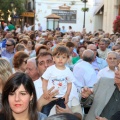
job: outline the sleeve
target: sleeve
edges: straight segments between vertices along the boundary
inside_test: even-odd
[[[73,70],[73,74],[76,80],[74,82],[77,87],[85,86],[83,84],[84,80],[84,76],[85,72],[84,69],[81,68],[76,65]]]
[[[48,67],[44,73],[43,72],[42,78],[46,80],[49,80],[50,76],[52,70],[49,68]]]
[[[67,76],[68,83],[70,83],[76,81],[76,78],[74,76],[72,71],[68,69],[69,70],[68,73],[68,78]]]

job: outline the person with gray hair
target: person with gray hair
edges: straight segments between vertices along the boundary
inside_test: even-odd
[[[108,64],[108,66],[102,69],[98,72],[97,79],[99,80],[101,77],[114,78],[115,74],[116,67],[118,63],[117,61],[118,59],[118,54],[116,52],[112,51],[108,53],[107,56],[106,60]]]
[[[78,56],[77,49],[80,43],[80,41],[78,37],[73,37],[71,41],[72,42],[73,42],[75,46],[73,50],[73,52],[75,52]]]
[[[83,61],[82,61],[75,65],[73,69],[73,73],[76,79],[76,81],[74,82],[78,90],[79,92],[81,88],[85,86],[89,87],[93,87],[93,86],[97,81],[97,76],[95,71],[92,65],[91,64],[94,59],[94,53],[93,51],[88,49],[89,50],[85,50],[82,55],[83,57]]]
[[[87,49],[89,49],[93,51],[94,53],[94,59],[92,63],[92,65],[96,72],[97,75],[99,71],[100,70],[106,67],[107,65],[107,64],[106,60],[103,59],[98,57],[97,54],[97,46],[94,44],[89,44],[87,47]]]

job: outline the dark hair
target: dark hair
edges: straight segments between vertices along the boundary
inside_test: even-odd
[[[39,57],[43,57],[49,55],[50,55],[52,59],[52,54],[49,52],[43,52],[39,54],[38,55],[36,59],[36,64],[38,67],[38,61]]]
[[[35,42],[33,40],[29,39],[28,41],[31,41],[32,45],[33,45],[32,50],[36,49],[35,48]],[[27,41],[27,43],[28,43],[28,42]]]
[[[73,42],[67,42],[66,45],[68,48],[73,47],[75,46]]]
[[[48,50],[47,46],[46,45],[42,45],[38,47],[36,51],[36,56],[38,56],[39,52],[41,49],[45,49]]]
[[[53,55],[52,53],[53,56],[65,54],[66,54],[68,58],[70,54],[70,53],[68,48],[64,46],[60,46],[56,47],[53,51]]]
[[[24,59],[29,57],[29,55],[23,51],[20,51],[16,52],[13,58],[13,64],[14,68],[19,68],[22,64],[24,60]]]
[[[50,116],[44,120],[82,120],[80,119],[76,116],[74,114],[66,113],[59,113],[61,114],[57,114]]]
[[[38,120],[37,107],[37,101],[35,89],[32,79],[26,74],[21,72],[18,72],[10,76],[3,89],[2,98],[2,106],[3,104],[2,113],[4,114],[5,120],[15,120],[12,114],[12,110],[11,109],[8,101],[8,97],[10,93],[16,91],[20,85],[23,85],[27,92],[31,95],[33,95],[33,99],[31,100],[31,104],[29,104],[29,111],[28,109],[29,116],[29,120]]]
[[[86,50],[86,46],[82,45],[81,46],[77,48],[77,53],[79,53],[79,51],[81,48],[85,48]]]

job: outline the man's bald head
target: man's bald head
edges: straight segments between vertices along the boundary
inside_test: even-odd
[[[88,49],[84,51],[82,55],[84,61],[89,62],[89,63],[93,62],[94,58],[94,52],[92,50]]]

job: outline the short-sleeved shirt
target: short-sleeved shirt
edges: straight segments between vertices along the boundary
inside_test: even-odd
[[[54,97],[63,97],[65,94],[67,90],[67,83],[71,83],[71,82],[75,81],[75,77],[74,77],[72,72],[71,71],[68,67],[64,67],[66,68],[63,70],[61,70],[55,67],[57,66],[53,65],[47,68],[47,69],[42,76],[45,80],[48,80],[48,87],[46,88],[50,89],[52,86],[56,87],[54,88],[59,90],[59,94]]]

